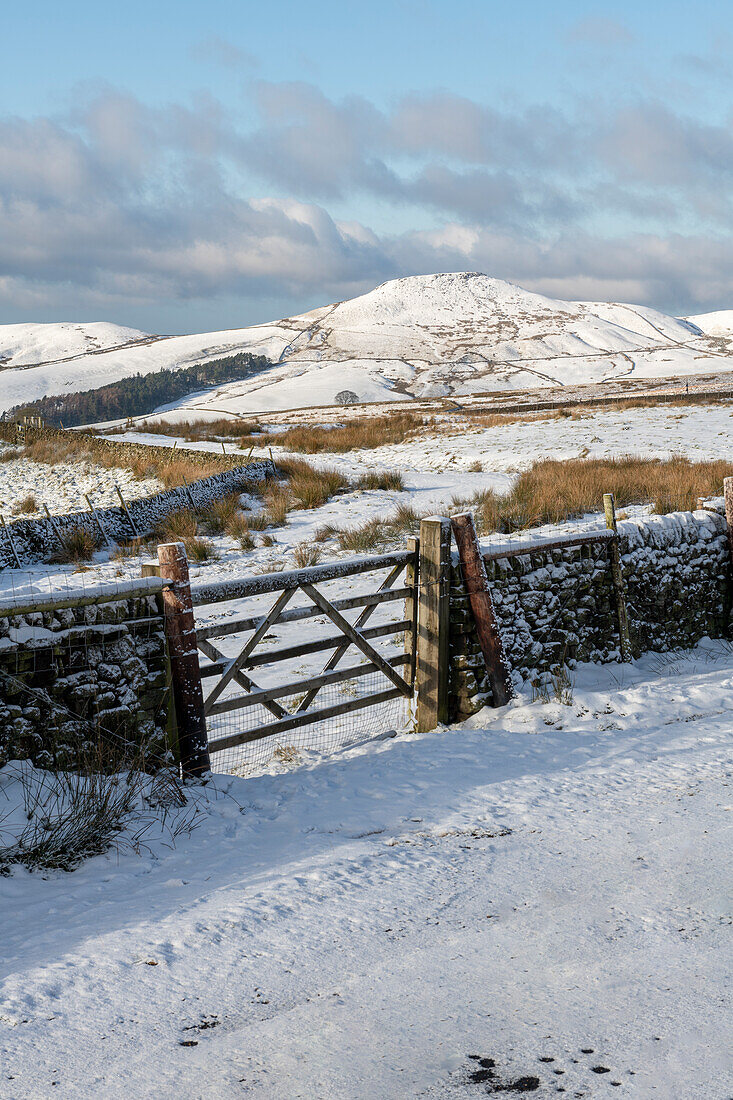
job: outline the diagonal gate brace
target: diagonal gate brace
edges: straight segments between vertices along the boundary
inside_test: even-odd
[[[411,685],[403,678],[395,670],[367,640],[339,613],[322,593],[310,584],[304,583],[301,587],[313,601],[334,623],[339,629],[357,648],[361,650],[376,667],[406,696],[412,696],[413,690]]]

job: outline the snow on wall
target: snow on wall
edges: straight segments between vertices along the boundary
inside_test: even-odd
[[[241,465],[240,457],[185,450],[185,459],[203,463],[221,465],[221,472],[192,482],[189,487],[178,487],[128,502],[128,510],[137,531],[146,535],[164,515],[190,507],[192,499],[196,508],[203,507],[230,493],[244,490],[274,473],[274,463],[264,460]],[[0,570],[16,566],[13,545],[22,565],[44,561],[59,548],[58,530],[62,536],[75,529],[85,529],[96,539],[100,539],[99,528],[93,515],[88,512],[75,512],[48,518],[17,520],[8,525],[10,534],[0,532]],[[133,456],[158,452],[169,461],[171,457],[171,449],[89,437],[90,446],[112,451],[122,466]],[[134,533],[125,510],[120,506],[96,510],[110,541],[130,540]],[[26,439],[47,438],[66,434],[52,429],[26,430]],[[14,438],[15,426],[3,425],[0,437]]]
[[[525,554],[511,558],[485,559],[497,620],[513,675],[517,681],[534,681],[562,662],[572,668],[577,661],[620,661],[618,628],[607,545],[600,543],[546,550],[536,543]],[[711,511],[674,513],[618,523],[619,545],[632,644],[636,652],[692,647],[703,636],[720,637],[727,632],[730,610],[729,552],[725,517]],[[475,712],[490,700],[490,689],[458,565],[454,560],[452,571],[450,657],[450,703],[452,716],[460,718]]]

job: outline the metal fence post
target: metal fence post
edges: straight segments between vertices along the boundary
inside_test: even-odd
[[[444,517],[432,517],[422,520],[420,530],[417,667],[417,732],[427,732],[448,719],[448,693],[450,569],[451,529],[450,520]]]
[[[195,626],[189,579],[188,564],[184,544],[177,542],[157,546],[161,578],[172,583],[163,590],[164,622],[170,660],[172,685],[178,731],[178,743],[181,770],[184,777],[199,777],[210,771],[210,766],[203,695],[199,668]]]

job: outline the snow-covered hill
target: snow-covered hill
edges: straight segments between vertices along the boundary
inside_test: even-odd
[[[593,382],[624,377],[656,377],[733,369],[733,359],[714,337],[719,334],[692,320],[672,318],[649,308],[614,303],[566,302],[531,293],[515,285],[477,273],[454,273],[412,277],[388,282],[363,296],[273,323],[201,335],[157,337],[109,326],[0,326],[0,354],[9,369],[2,371],[0,407],[5,408],[45,395],[100,386],[129,375],[179,367],[245,350],[272,359],[272,370],[179,403],[185,414],[264,411],[334,403],[337,393],[349,389],[362,401],[379,401]],[[42,361],[39,330],[44,330],[47,350]],[[27,347],[19,344],[20,329],[28,329]],[[97,339],[97,348],[84,350],[83,341]]]
[[[0,367],[10,368],[23,367],[81,357],[103,350],[125,347],[150,338],[147,334],[138,330],[104,322],[80,323],[65,322],[40,324],[34,323],[0,325]]]

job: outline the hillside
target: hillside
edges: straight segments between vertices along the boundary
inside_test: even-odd
[[[152,338],[138,330],[104,322],[80,323],[62,322],[41,324],[35,323],[0,325],[0,369],[33,367],[40,364],[84,357],[104,350],[126,347]]]
[[[362,401],[391,400],[584,383],[627,377],[655,377],[725,370],[733,366],[728,344],[713,321],[708,330],[705,317],[686,320],[670,317],[649,308],[615,303],[567,302],[528,292],[517,286],[476,272],[418,276],[391,281],[360,297],[268,324],[199,335],[157,337],[109,326],[0,326],[0,356],[6,359],[0,407],[6,409],[48,394],[100,386],[130,375],[180,367],[242,351],[270,358],[274,367],[253,378],[219,387],[214,393],[196,394],[178,404],[187,414],[262,411],[332,403],[340,391],[351,390]],[[60,330],[45,337],[52,356],[42,361],[39,337],[28,334],[28,348],[19,346],[17,329]],[[92,329],[127,335],[120,346],[107,346]],[[99,346],[70,351],[94,336]]]

